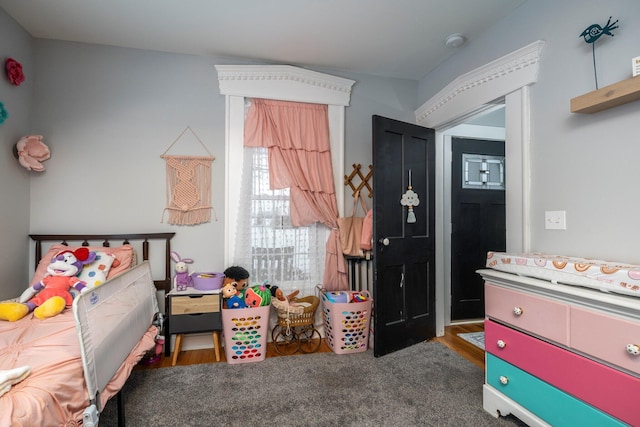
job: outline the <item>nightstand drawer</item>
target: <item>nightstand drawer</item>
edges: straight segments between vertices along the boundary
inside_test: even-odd
[[[170,315],[174,316],[177,315],[220,312],[220,300],[219,295],[215,294],[211,295],[171,296],[171,310]]]
[[[186,314],[174,316],[170,316],[170,330],[171,334],[192,333],[205,332],[222,329],[221,316],[219,312],[214,313],[208,313]]]

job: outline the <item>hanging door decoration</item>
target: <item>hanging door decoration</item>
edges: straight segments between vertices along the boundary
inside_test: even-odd
[[[210,221],[213,208],[211,204],[212,183],[211,174],[211,167],[214,157],[190,127],[188,126],[160,157],[166,161],[166,175],[167,205],[163,212],[161,223],[163,222],[165,212],[169,212],[167,223],[178,225],[196,225]],[[177,155],[168,155],[167,153],[180,139],[187,131],[191,132],[206,151],[209,156]]]
[[[406,192],[402,196],[400,203],[404,206],[408,206],[407,223],[415,223],[416,219],[415,214],[413,210],[413,206],[418,206],[420,202],[417,194],[412,189],[412,184],[411,169],[409,169],[408,174],[408,188]]]

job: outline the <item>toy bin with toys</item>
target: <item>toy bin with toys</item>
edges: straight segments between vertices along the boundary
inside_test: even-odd
[[[222,311],[222,320],[224,339],[224,347],[227,364],[238,364],[262,361],[266,358],[267,346],[267,341],[269,330],[270,305],[245,308],[229,308],[223,307]]]
[[[347,354],[367,351],[368,346],[371,315],[373,301],[368,291],[357,291],[321,292],[323,312],[325,339],[327,344],[335,354]]]

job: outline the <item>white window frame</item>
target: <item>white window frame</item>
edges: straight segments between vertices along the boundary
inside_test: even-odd
[[[233,258],[239,205],[237,195],[240,190],[240,180],[237,173],[242,170],[245,109],[245,98],[258,98],[322,104],[328,105],[329,127],[335,188],[339,212],[343,212],[344,198],[343,177],[344,173],[345,113],[345,108],[350,102],[351,89],[355,81],[286,65],[215,65],[218,76],[220,93],[225,96],[225,206],[224,265],[230,265]]]

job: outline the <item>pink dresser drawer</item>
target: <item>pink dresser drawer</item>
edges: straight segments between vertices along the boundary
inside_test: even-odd
[[[485,312],[487,317],[493,318],[567,346],[569,339],[569,306],[563,303],[508,289],[485,283]],[[516,310],[520,310],[521,314],[516,314]]]
[[[640,355],[631,354],[627,350],[627,344],[634,344],[640,347],[640,322],[635,322],[599,312],[581,308],[571,307],[570,338],[570,346],[578,350],[638,374],[640,374]]]
[[[632,376],[525,334],[488,320],[485,323],[485,345],[486,351],[508,362],[524,371],[589,404],[631,425],[640,425],[640,412],[638,408],[637,397],[640,392],[640,378]]]

